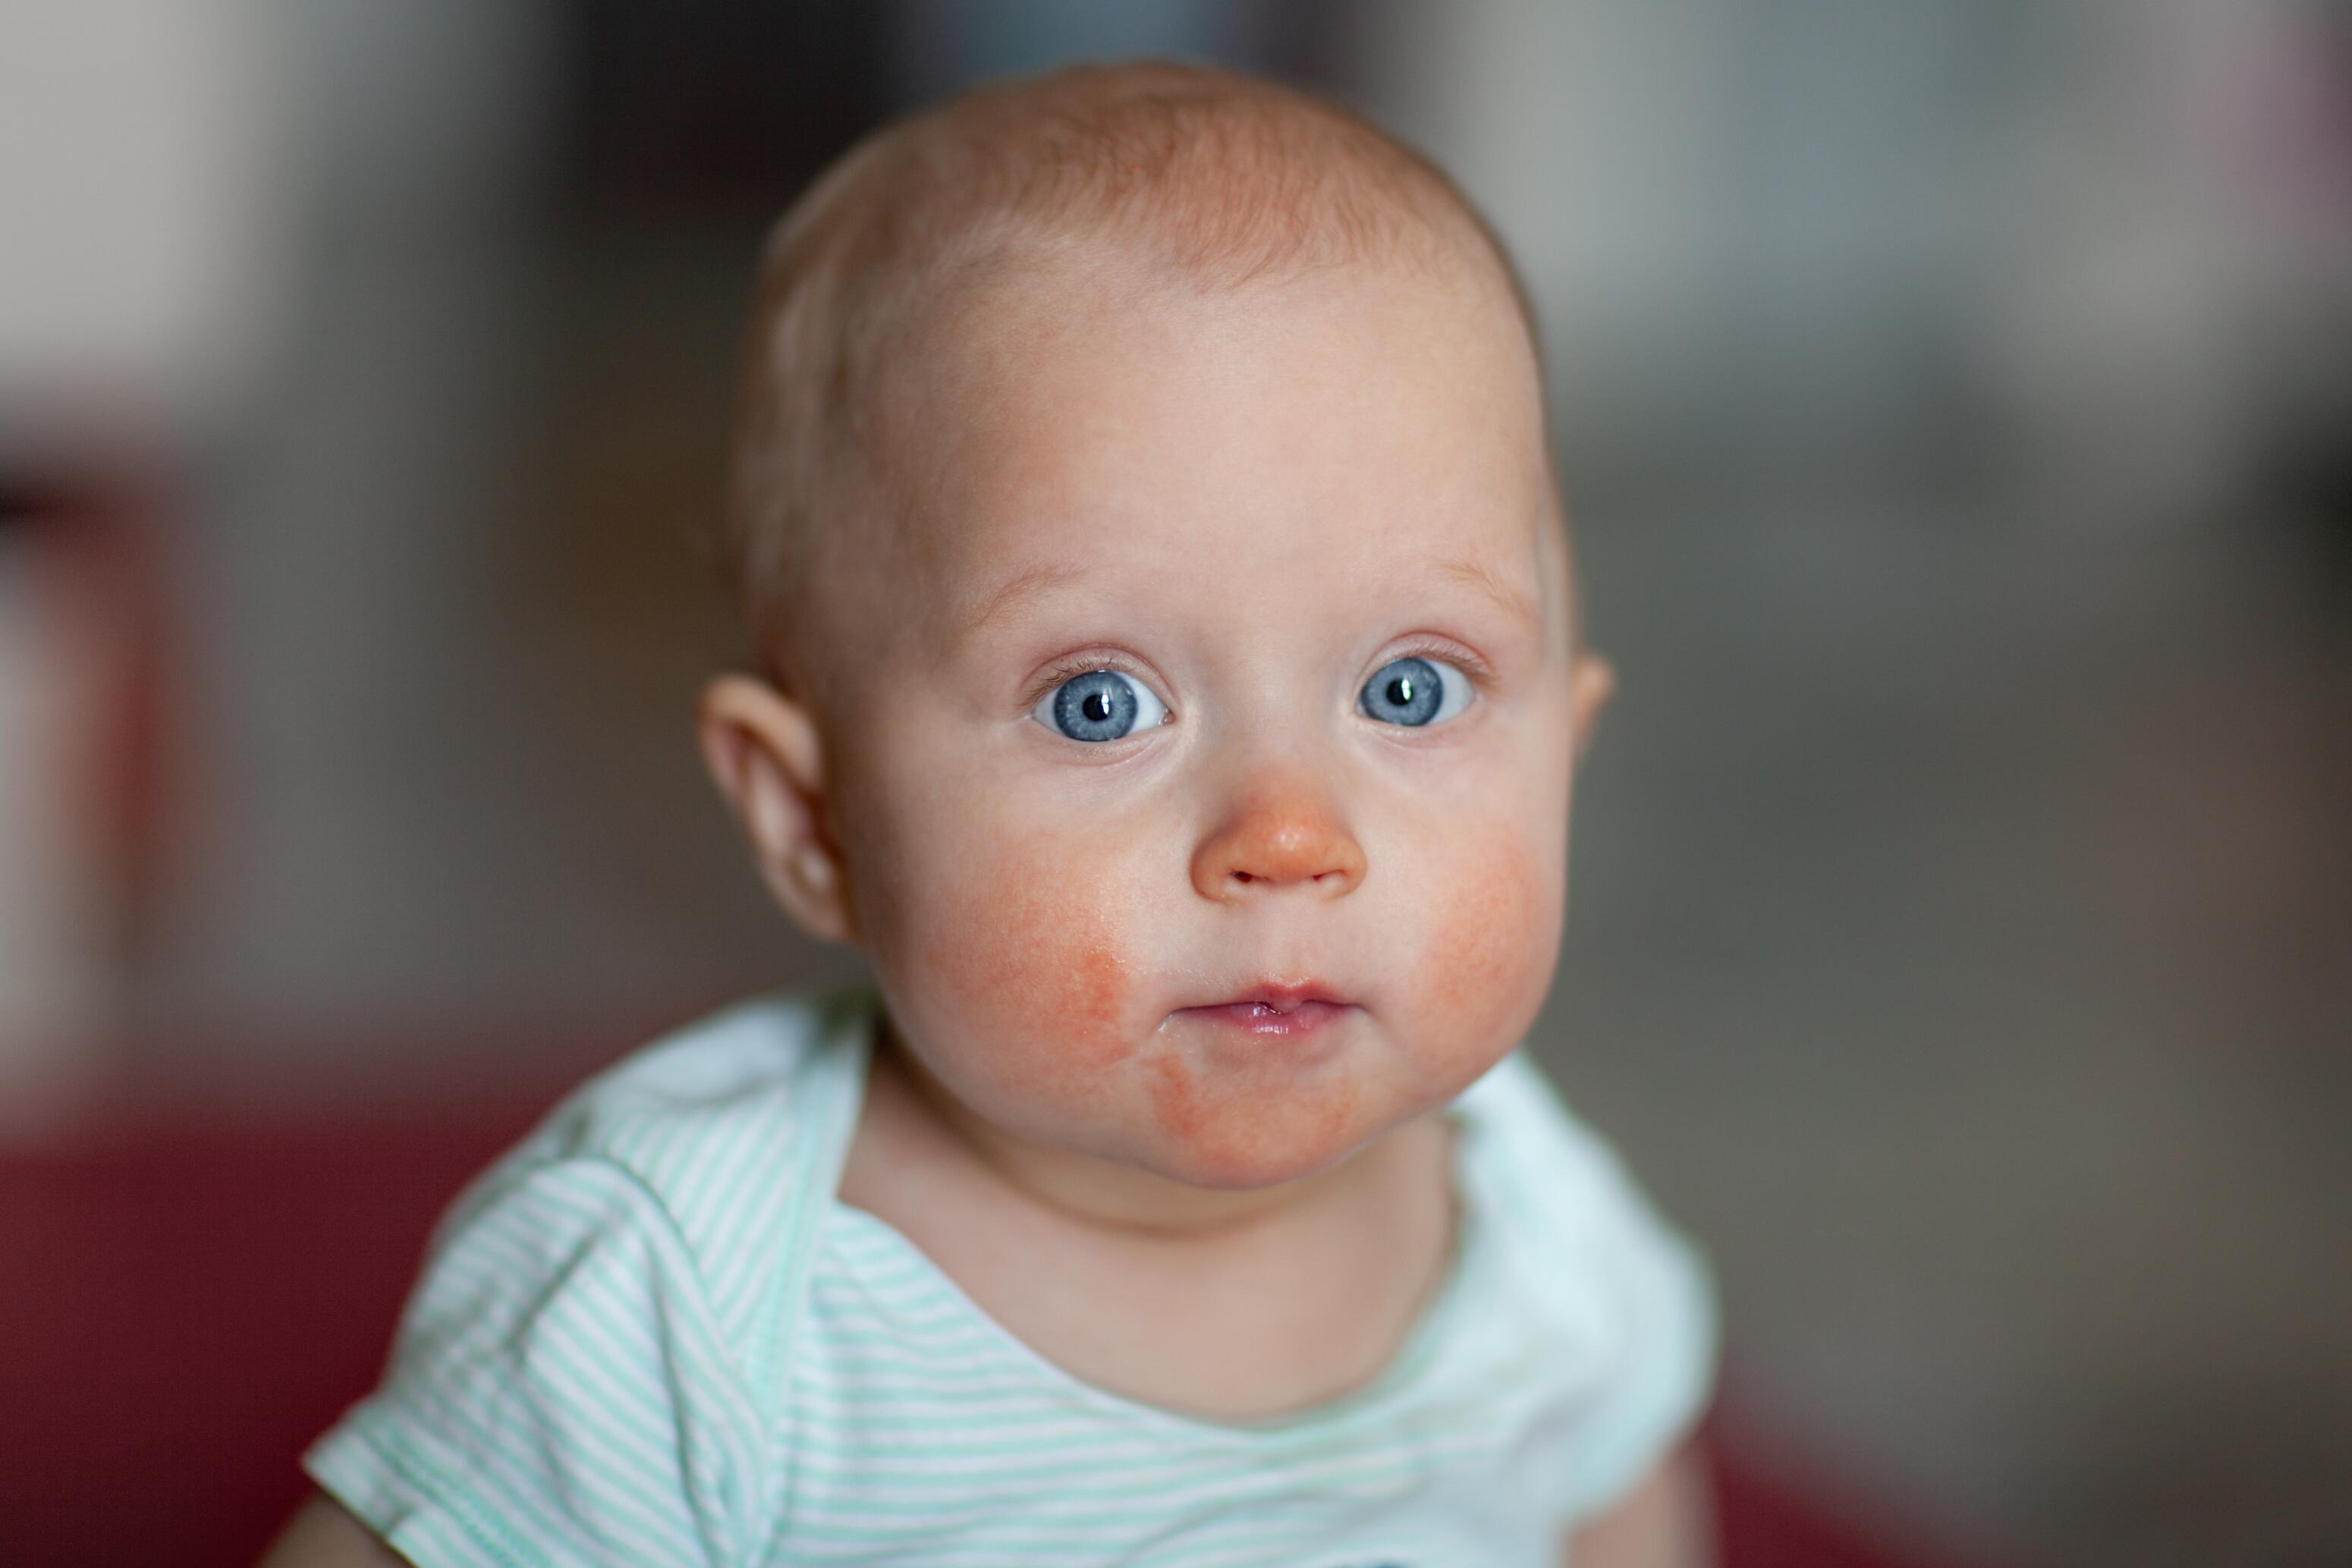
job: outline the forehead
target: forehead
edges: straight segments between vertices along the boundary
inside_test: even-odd
[[[1314,272],[1278,285],[1200,294],[1083,277],[1032,278],[972,293],[935,343],[917,435],[932,469],[919,525],[925,571],[943,597],[938,633],[965,626],[1019,579],[1034,589],[1106,575],[1153,580],[1166,592],[1340,597],[1433,559],[1489,593],[1538,597],[1537,544],[1548,484],[1534,357],[1507,293],[1415,267]]]

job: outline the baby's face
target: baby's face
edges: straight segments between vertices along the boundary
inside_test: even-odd
[[[965,1108],[1005,1133],[1213,1188],[1256,1187],[1308,1175],[1454,1095],[1520,1040],[1549,985],[1562,919],[1573,750],[1566,592],[1529,346],[1500,295],[1362,267],[1200,301],[1147,303],[1103,288],[1026,287],[940,348],[925,410],[931,482],[906,552],[887,570],[893,609],[826,721],[827,772],[857,932],[905,1045]],[[1229,1005],[1263,988],[1307,984],[1338,1002],[1277,1019]]]

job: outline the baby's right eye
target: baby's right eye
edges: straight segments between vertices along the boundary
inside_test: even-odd
[[[1070,739],[1089,742],[1107,742],[1168,721],[1166,706],[1141,683],[1118,670],[1099,669],[1080,673],[1046,694],[1033,711],[1033,717]]]

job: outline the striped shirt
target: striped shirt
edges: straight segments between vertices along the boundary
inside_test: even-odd
[[[1514,1051],[1454,1103],[1457,1247],[1444,1282],[1390,1367],[1358,1392],[1304,1412],[1256,1422],[1204,1419],[1119,1397],[1061,1371],[988,1317],[899,1231],[833,1196],[864,1087],[877,997],[863,986],[752,998],[658,1040],[584,1085],[463,1194],[437,1230],[383,1385],[309,1451],[311,1476],[399,1552],[422,1567],[552,1568],[560,1564],[914,1564],[1001,1568],[1118,1563],[1169,1568],[1479,1568],[1558,1563],[1563,1534],[1628,1489],[1683,1435],[1706,1398],[1716,1350],[1713,1300],[1703,1261],[1650,1207],[1605,1145],[1571,1118],[1523,1052]]]

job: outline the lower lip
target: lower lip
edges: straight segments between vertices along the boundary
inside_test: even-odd
[[[1351,1008],[1349,1004],[1307,1000],[1288,1012],[1281,1012],[1262,1004],[1241,1003],[1188,1009],[1184,1012],[1237,1032],[1271,1039],[1291,1039],[1309,1037],[1337,1023]]]

